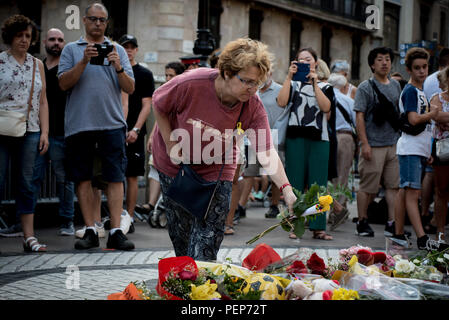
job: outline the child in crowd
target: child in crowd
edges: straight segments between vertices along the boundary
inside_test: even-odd
[[[400,169],[400,189],[396,197],[395,212],[395,234],[392,238],[393,241],[404,246],[408,246],[408,240],[404,233],[404,226],[405,212],[406,210],[417,237],[417,248],[423,250],[429,247],[430,242],[429,238],[424,232],[420,218],[420,214],[418,203],[422,187],[421,183],[424,170],[427,162],[431,155],[431,128],[430,121],[437,117],[438,109],[432,108],[429,112],[429,104],[423,90],[423,84],[428,75],[428,68],[429,54],[425,49],[419,48],[413,48],[408,51],[405,59],[407,70],[411,77],[410,81],[404,88],[401,95],[399,104],[401,113],[406,113],[408,121],[412,126],[427,123],[424,130],[420,133],[416,135],[408,134],[403,132],[397,143],[397,151]]]

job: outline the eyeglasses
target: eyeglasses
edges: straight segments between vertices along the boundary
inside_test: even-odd
[[[259,87],[258,88],[262,85],[262,82],[260,81],[248,80],[242,79],[237,73],[236,76],[241,82],[242,83],[248,87],[249,88]]]
[[[103,17],[88,16],[86,17],[90,22],[95,23],[96,23],[97,19],[100,23],[105,24],[108,20],[108,19]]]

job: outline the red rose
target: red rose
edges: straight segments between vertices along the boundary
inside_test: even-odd
[[[287,267],[286,272],[291,274],[298,273],[296,274],[303,273],[308,273],[308,271],[306,267],[303,263],[304,262],[300,261],[297,260],[293,262],[293,264]]]
[[[381,252],[376,252],[372,255],[374,256],[374,264],[381,263],[381,264],[385,262],[387,257],[385,253]]]
[[[323,300],[332,300],[333,292],[334,291],[328,290],[327,290],[323,292]]]
[[[387,266],[383,265],[382,264],[381,269],[383,272],[388,272],[389,271],[389,267]]]
[[[315,253],[313,253],[307,262],[307,266],[311,271],[312,269],[312,274],[318,274],[323,275],[325,274],[326,266],[323,259],[322,259]]]
[[[362,249],[357,252],[357,256],[359,263],[360,263],[366,266],[372,265],[374,262],[374,258],[373,254],[369,251],[364,249]]]
[[[188,280],[195,281],[197,277],[198,276],[194,273],[190,271],[189,271],[184,270],[180,272],[179,273],[178,275],[181,280]]]

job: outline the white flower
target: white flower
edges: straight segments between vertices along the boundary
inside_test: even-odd
[[[444,263],[444,259],[439,257],[440,258],[435,259],[439,262],[442,263]]]
[[[443,254],[443,257],[448,260],[449,260],[449,254]]]
[[[407,260],[403,259],[401,259],[396,262],[395,267],[396,270],[401,273],[408,273],[412,272],[415,268],[415,265]]]
[[[430,275],[429,273],[428,279],[432,281],[441,281],[441,276],[439,274],[435,273],[431,273]]]
[[[396,261],[403,260],[401,256],[400,255],[396,255],[392,257],[394,258],[393,259]]]
[[[421,263],[421,261],[417,259],[414,259],[413,262],[416,266],[417,265]]]

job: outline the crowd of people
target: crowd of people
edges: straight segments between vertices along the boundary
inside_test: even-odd
[[[274,57],[262,42],[244,38],[233,40],[211,54],[209,68],[200,67],[199,56],[184,57],[165,66],[166,82],[156,90],[152,72],[137,62],[138,41],[133,35],[124,35],[115,43],[104,35],[109,20],[107,9],[100,3],[87,6],[83,20],[85,34],[77,41],[66,44],[63,31],[55,28],[48,30],[43,40],[47,58],[41,61],[26,52],[37,39],[38,30],[33,22],[25,16],[15,15],[4,21],[1,37],[9,49],[0,53],[0,110],[5,120],[18,112],[27,120],[26,133],[19,135],[0,131],[0,188],[4,189],[9,163],[13,163],[13,176],[16,182],[16,224],[0,232],[0,236],[23,234],[23,249],[32,252],[44,252],[48,249],[34,235],[34,213],[41,184],[49,161],[56,176],[60,223],[59,235],[76,235],[75,249],[82,250],[99,247],[99,237],[105,237],[108,228],[107,249],[134,250],[134,244],[126,235],[134,232],[134,213],[151,213],[160,199],[164,202],[168,232],[177,256],[187,255],[200,260],[215,260],[223,238],[236,232],[235,227],[245,216],[249,199],[268,199],[270,204],[265,219],[278,217],[281,200],[291,212],[296,199],[293,188],[304,191],[314,183],[325,186],[330,182],[347,188],[352,165],[357,161],[360,180],[357,201],[356,233],[363,237],[374,237],[374,232],[368,222],[368,207],[383,188],[388,206],[388,218],[385,224],[385,235],[399,245],[410,246],[410,234],[404,230],[405,214],[410,218],[420,250],[434,250],[446,245],[444,234],[449,194],[449,48],[439,52],[439,70],[428,77],[430,54],[423,48],[411,48],[404,59],[410,81],[405,81],[400,74],[391,74],[394,55],[391,49],[382,47],[371,50],[367,62],[374,76],[356,86],[349,81],[350,67],[346,60],[335,60],[329,68],[312,47],[300,49],[290,65],[283,84],[272,79]],[[215,188],[203,218],[193,214],[183,204],[172,201],[175,182],[190,169],[205,182],[215,182]],[[314,239],[328,241],[334,239],[329,233],[346,221],[349,214],[346,197],[335,199],[332,210],[312,220],[308,226]],[[137,204],[138,177],[145,175],[147,152],[150,159],[148,204]],[[74,201],[76,193],[85,226],[74,231]],[[106,220],[101,217],[101,193],[106,195],[109,215]],[[156,122],[147,135],[146,123],[152,109]],[[188,139],[175,137],[173,132],[187,132]],[[433,201],[436,207],[433,216],[428,208]],[[226,161],[227,150],[232,150],[231,161]],[[304,78],[296,78],[305,69]],[[201,137],[195,140],[199,128]],[[428,238],[434,232],[436,240]]]

